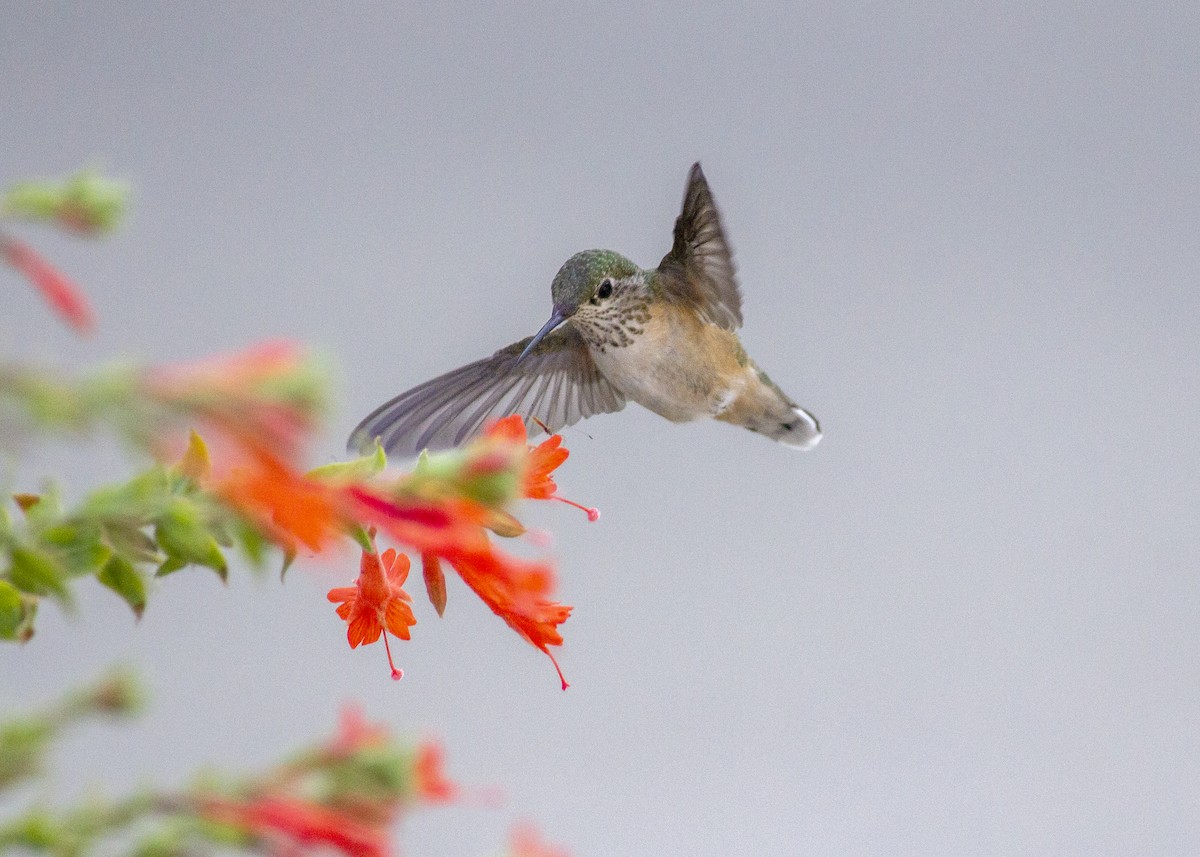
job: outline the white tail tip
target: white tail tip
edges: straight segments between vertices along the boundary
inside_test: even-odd
[[[798,450],[809,450],[816,446],[822,438],[822,432],[816,418],[798,406],[791,409],[796,418],[787,425],[787,430],[777,438],[780,443]]]

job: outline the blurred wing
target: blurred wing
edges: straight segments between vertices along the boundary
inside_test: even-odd
[[[690,172],[681,213],[675,224],[673,248],[663,259],[659,267],[660,279],[665,296],[692,306],[707,320],[725,329],[734,330],[742,325],[741,296],[736,279],[731,250],[725,237],[717,209],[700,165],[696,162]]]
[[[419,385],[387,402],[362,421],[349,438],[349,449],[366,454],[377,436],[389,455],[414,456],[425,448],[440,449],[455,447],[480,432],[489,420],[516,413],[522,415],[529,426],[535,418],[553,431],[595,414],[620,410],[626,399],[597,369],[580,335],[568,323],[546,336],[519,365],[517,359],[531,337],[500,350],[491,357],[470,364]]]

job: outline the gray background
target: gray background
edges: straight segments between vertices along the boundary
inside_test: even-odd
[[[95,245],[23,231],[87,287],[101,316],[99,335],[78,343],[12,275],[4,275],[3,352],[76,367],[124,354],[152,360],[186,359],[274,335],[309,341],[331,357],[338,399],[313,462],[334,460],[351,425],[388,395],[535,331],[549,313],[549,280],[573,251],[610,246],[649,266],[666,251],[689,163],[703,161],[738,256],[750,353],[827,428],[821,447],[800,455],[719,423],[674,426],[634,406],[566,433],[574,455],[559,478],[565,494],[603,509],[598,525],[562,506],[527,508],[525,518],[555,532],[563,600],[576,605],[560,660],[574,686],[560,694],[550,665],[453,581],[445,620],[419,602],[415,641],[397,647],[407,678],[392,684],[379,646],[351,652],[323,591],[353,577],[353,558],[299,571],[282,586],[237,573],[228,589],[200,570],[164,582],[140,625],[96,586],[73,621],[48,608],[32,644],[0,650],[0,704],[23,705],[120,659],[141,666],[156,698],[152,713],[134,730],[85,729],[61,761],[59,785],[177,783],[198,764],[256,765],[327,729],[346,698],[403,732],[444,736],[453,774],[468,783],[504,785],[507,805],[432,811],[406,823],[405,854],[494,854],[513,819],[530,817],[575,854],[1194,854],[1200,846],[1200,643],[1198,399],[1198,7],[1194,4],[628,4],[414,5],[87,4],[7,3],[0,31],[0,170],[3,180],[72,170],[93,156],[137,185],[134,216],[118,239]],[[51,450],[17,468],[19,488],[52,469],[77,489],[128,467],[122,452],[105,442]]]

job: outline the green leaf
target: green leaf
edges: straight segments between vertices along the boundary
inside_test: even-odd
[[[20,640],[22,629],[31,621],[30,606],[21,593],[14,585],[5,580],[0,580],[0,639],[9,640]]]
[[[343,462],[335,462],[318,467],[308,472],[307,476],[321,481],[335,483],[358,481],[375,475],[383,471],[387,465],[386,453],[377,440],[374,451],[364,456]]]
[[[131,521],[146,521],[161,514],[171,501],[170,485],[168,475],[163,468],[156,466],[136,476],[124,484],[104,488],[91,494],[80,508],[79,517],[92,516],[108,519],[121,519]]]
[[[238,520],[234,522],[235,531],[234,536],[243,553],[256,571],[261,572],[265,566],[267,548],[270,543],[258,529],[243,520]]]
[[[97,523],[86,521],[63,522],[46,530],[41,535],[41,543],[54,548],[54,555],[59,558],[67,574],[73,576],[90,574],[102,567],[112,553],[111,549],[102,542],[102,530]]]
[[[9,578],[12,584],[21,591],[40,596],[51,595],[67,606],[71,603],[67,587],[65,570],[46,552],[25,547],[14,547],[11,554],[11,566]]]
[[[169,556],[161,562],[155,573],[155,577],[163,577],[187,567],[190,563],[184,560],[174,557]]]
[[[227,562],[217,542],[196,505],[182,498],[176,498],[156,522],[155,529],[159,545],[168,556],[157,573],[161,576],[190,563],[212,568],[225,580],[227,574]]]
[[[132,564],[120,556],[114,554],[96,576],[99,581],[122,597],[131,608],[137,618],[141,619],[146,603],[146,586],[142,576]]]

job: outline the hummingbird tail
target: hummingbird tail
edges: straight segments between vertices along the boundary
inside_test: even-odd
[[[753,366],[758,382],[748,385],[734,401],[715,418],[738,425],[777,441],[786,446],[800,450],[812,449],[821,440],[822,433],[818,420],[810,413],[797,405],[757,366]]]

